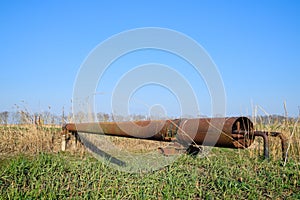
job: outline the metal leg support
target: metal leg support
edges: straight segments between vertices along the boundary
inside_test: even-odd
[[[288,139],[283,133],[277,132],[270,132],[270,135],[273,137],[279,137],[281,141],[282,153],[282,157],[283,161],[287,161],[288,155],[287,149],[288,147]]]
[[[279,137],[281,141],[282,157],[283,161],[286,161],[288,156],[287,150],[288,144],[288,138],[283,134],[279,132],[275,132],[259,131],[255,131],[254,134],[255,136],[259,136],[263,138],[264,144],[264,155],[265,159],[268,159],[269,157],[269,152],[268,135],[269,135],[273,137]]]
[[[260,131],[255,131],[254,134],[254,136],[258,136],[263,138],[264,146],[264,157],[265,159],[269,159],[269,147],[268,136],[266,132]]]

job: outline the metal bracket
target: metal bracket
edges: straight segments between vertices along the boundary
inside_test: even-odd
[[[288,144],[288,138],[283,134],[279,132],[275,132],[261,131],[254,131],[254,136],[258,136],[263,138],[264,146],[264,157],[265,159],[269,159],[269,144],[268,137],[269,135],[273,137],[279,137],[281,141],[282,157],[283,161],[286,161],[288,156],[287,150]]]
[[[264,157],[265,159],[269,159],[269,145],[268,136],[266,132],[260,131],[255,131],[254,134],[254,136],[258,136],[263,138],[264,148]]]

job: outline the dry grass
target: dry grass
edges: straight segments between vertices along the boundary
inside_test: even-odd
[[[256,130],[259,130],[279,132],[283,133],[289,140],[289,144],[288,153],[289,159],[292,159],[298,162],[300,162],[300,124],[298,120],[291,119],[287,119],[287,120],[280,122],[281,121],[276,121],[272,123],[265,124],[261,123],[256,124],[255,126]],[[280,160],[281,158],[281,140],[277,137],[269,137],[269,147],[270,155],[272,159]],[[249,155],[257,156],[258,152],[262,153],[263,145],[261,138],[256,138],[256,139],[254,143],[250,148],[251,154]]]
[[[60,149],[61,137],[61,128],[58,126],[52,125],[54,126],[43,126],[38,128],[34,125],[30,124],[28,125],[18,125],[0,126],[0,153],[1,157],[4,157],[19,154],[36,154],[40,152],[58,152]]]
[[[157,150],[160,147],[164,147],[169,145],[171,143],[167,142],[164,142],[148,140],[143,140],[131,138],[126,138],[109,136],[109,140],[118,148],[121,150],[129,151],[130,152],[148,152]]]

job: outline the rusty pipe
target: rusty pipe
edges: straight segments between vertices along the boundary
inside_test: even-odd
[[[184,119],[143,121],[111,122],[85,123],[81,123],[77,124],[73,123],[64,125],[64,130],[71,132],[85,132],[89,133],[110,135],[114,136],[127,137],[164,141],[169,141],[176,140],[185,143],[210,146],[234,148],[246,148],[250,146],[254,140],[253,129],[253,123],[246,117],[232,117],[228,118],[210,118],[188,119]]]
[[[210,118],[188,119],[160,120],[156,120],[117,122],[80,123],[76,124],[74,123],[70,123],[63,126],[63,133],[71,132],[73,133],[80,132],[84,132],[96,134],[102,134],[114,136],[163,141],[175,141],[179,142],[183,145],[187,144],[222,147],[233,148],[247,148],[253,143],[255,136],[263,138],[264,146],[264,157],[269,160],[269,147],[268,136],[278,137],[281,139],[282,153],[282,157],[285,161],[288,155],[287,154],[288,138],[279,132],[254,131],[253,124],[249,118],[245,117],[231,117],[229,118]]]
[[[250,146],[254,141],[253,128],[253,123],[246,117],[231,117],[229,118],[211,118],[189,119],[182,122],[179,130],[177,136],[177,140],[188,141],[188,137],[192,138],[195,143],[199,145],[210,146],[222,147],[233,148],[246,148]]]
[[[70,132],[84,132],[96,134],[101,134],[114,136],[135,138],[142,139],[146,139],[162,141],[170,141],[174,138],[178,128],[181,119],[176,119],[174,120],[155,120],[137,121],[115,122],[109,122],[87,123],[76,123],[78,124],[72,123],[67,124],[62,128]]]

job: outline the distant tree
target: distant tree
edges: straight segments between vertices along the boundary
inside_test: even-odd
[[[126,118],[122,115],[112,115],[114,121],[126,121]]]
[[[3,111],[5,112],[1,112],[0,115],[0,123],[6,125],[8,124],[9,112],[7,111]]]
[[[109,121],[110,117],[109,114],[103,114],[103,121],[106,121],[104,122]]]
[[[19,123],[22,124],[32,124],[34,121],[33,116],[29,115],[31,114],[25,111],[21,111],[19,112],[20,116],[20,120]]]
[[[11,124],[16,124],[20,123],[20,114],[17,112],[11,112],[10,115],[11,120],[10,121]]]
[[[130,119],[134,121],[140,120],[144,120],[148,118],[147,117],[143,115],[139,114],[132,114],[131,116],[130,114]]]
[[[49,111],[46,111],[42,112],[39,116],[41,121],[42,119],[44,123],[45,124],[51,124],[53,120],[53,114]]]

